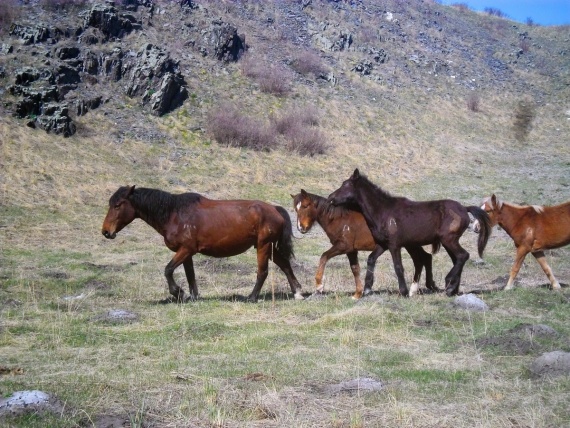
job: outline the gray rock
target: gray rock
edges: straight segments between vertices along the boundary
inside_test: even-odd
[[[561,351],[554,351],[543,354],[534,361],[529,368],[531,372],[534,376],[553,376],[570,375],[570,353]]]
[[[480,299],[473,294],[466,294],[456,297],[453,303],[454,306],[459,307],[466,310],[475,311],[488,311],[489,309],[488,305]]]
[[[0,416],[17,416],[29,413],[40,413],[48,411],[55,413],[61,413],[63,409],[63,405],[59,400],[44,392],[37,390],[31,390],[29,391],[19,391],[15,392],[9,397],[0,399]]]
[[[333,394],[337,394],[341,392],[366,391],[379,391],[383,389],[384,385],[381,381],[371,378],[357,378],[351,380],[342,382],[326,387],[326,392]]]

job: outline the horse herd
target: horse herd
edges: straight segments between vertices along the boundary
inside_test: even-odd
[[[391,254],[401,296],[412,296],[417,293],[422,269],[426,271],[425,285],[429,290],[438,291],[432,275],[432,255],[443,246],[454,264],[445,278],[445,292],[449,297],[458,293],[463,268],[470,255],[458,242],[470,223],[470,215],[474,218],[473,229],[478,232],[478,254],[482,256],[493,226],[500,225],[514,241],[517,251],[505,289],[510,289],[525,257],[529,252],[535,257],[549,279],[553,289],[561,288],[545,259],[544,250],[562,247],[570,243],[570,202],[551,207],[514,205],[501,201],[494,195],[484,200],[482,207],[464,206],[454,200],[442,200],[418,202],[391,195],[373,183],[356,169],[350,178],[326,198],[302,191],[291,197],[298,218],[297,227],[301,233],[306,233],[316,221],[324,230],[333,246],[320,257],[316,278],[316,293],[323,293],[323,276],[326,263],[330,258],[343,254],[347,255],[354,277],[356,290],[353,297],[357,299],[372,292],[374,269],[378,257],[387,250]],[[253,246],[257,251],[257,280],[248,300],[255,302],[268,275],[268,263],[270,259],[284,272],[295,298],[302,299],[301,286],[294,274],[290,261],[293,256],[292,225],[288,212],[282,207],[255,200],[212,200],[196,193],[173,194],[156,189],[125,186],[118,189],[109,199],[109,208],[102,227],[103,236],[110,239],[136,218],[140,218],[162,235],[166,246],[176,254],[164,269],[169,291],[175,301],[195,300],[199,297],[192,257],[198,253],[214,257],[228,257],[242,253]],[[402,246],[410,254],[414,265],[413,281],[409,290],[405,281],[401,255]],[[187,298],[183,289],[176,284],[172,273],[180,264],[184,266],[190,293]],[[369,251],[364,288],[361,282],[358,251]],[[431,255],[422,248],[431,244]]]

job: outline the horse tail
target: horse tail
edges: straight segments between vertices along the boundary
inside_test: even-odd
[[[466,207],[467,211],[472,214],[475,219],[479,221],[480,226],[479,230],[478,245],[478,253],[481,258],[484,250],[486,246],[492,230],[491,221],[489,215],[484,210],[479,207],[475,206]]]
[[[285,220],[282,233],[278,240],[274,245],[274,250],[278,251],[280,254],[288,260],[295,257],[293,250],[293,243],[292,239],[293,235],[292,225],[290,217],[286,209],[280,206],[274,206],[283,218]]]

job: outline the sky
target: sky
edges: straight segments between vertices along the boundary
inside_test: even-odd
[[[570,24],[570,0],[443,0],[439,2],[447,5],[451,4],[462,3],[466,3],[471,10],[482,11],[486,8],[498,9],[507,15],[509,19],[524,23],[530,18],[535,24],[544,25],[561,25]]]

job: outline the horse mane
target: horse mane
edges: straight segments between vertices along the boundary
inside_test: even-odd
[[[494,210],[496,208],[500,210],[503,206],[504,205],[510,206],[510,207],[518,209],[523,209],[532,208],[536,213],[541,214],[544,212],[544,206],[538,205],[520,205],[513,203],[505,202],[497,198],[496,199],[497,203],[497,207],[492,206],[491,199],[491,197],[488,197],[484,199],[483,203],[488,203],[490,204]]]
[[[363,181],[369,186],[377,193],[379,194],[379,198],[386,200],[394,200],[399,198],[397,197],[392,195],[387,191],[386,191],[374,183],[370,180],[368,178],[366,175],[360,174],[358,178],[358,180],[362,180]]]
[[[349,211],[359,211],[358,207],[344,204],[340,205],[335,205],[328,203],[326,198],[315,194],[307,193],[309,197],[314,204],[318,212],[321,212],[327,216],[332,220],[336,218],[345,216]]]
[[[154,227],[159,227],[167,223],[172,213],[200,201],[202,197],[196,193],[171,194],[171,193],[157,189],[145,188],[135,188],[128,198],[142,220]]]

